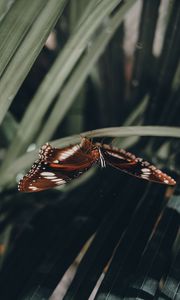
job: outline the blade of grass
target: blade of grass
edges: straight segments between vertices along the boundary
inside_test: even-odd
[[[139,29],[139,35],[135,53],[135,58],[132,75],[131,84],[131,101],[137,103],[142,96],[144,92],[145,87],[147,84],[147,75],[149,75],[149,66],[146,62],[152,59],[152,51],[154,36],[156,28],[156,24],[158,19],[158,14],[160,1],[143,1],[143,5],[140,24]],[[141,89],[139,88],[141,85]]]
[[[61,14],[65,4],[68,0],[52,0],[50,3],[48,0],[47,4],[39,16],[35,21],[32,26],[22,43],[13,57],[11,61],[6,69],[0,82],[0,92],[1,96],[0,109],[0,123],[1,123],[11,103],[21,84],[26,76],[39,53],[43,46],[50,32],[54,26],[58,18]]]
[[[97,5],[97,0],[90,1],[87,5],[87,3],[86,1],[76,0],[70,2],[69,13],[69,27],[71,32],[73,32],[76,25],[81,26],[80,21],[82,22],[86,21],[85,20],[92,11],[94,10],[96,5]],[[82,16],[83,14],[83,18]]]
[[[63,119],[68,110],[72,104],[72,103],[79,91],[82,85],[89,74],[93,66],[103,52],[111,38],[118,27],[123,20],[125,14],[134,3],[134,1],[127,1],[124,5],[120,7],[119,11],[115,14],[109,22],[108,27],[104,29],[104,30],[96,40],[85,56],[83,58],[78,66],[73,73],[64,89],[62,91],[48,119],[37,141],[38,145],[39,144],[43,143],[50,138],[56,129],[58,125]]]
[[[165,35],[162,53],[160,58],[158,62],[158,74],[156,74],[157,80],[157,85],[153,89],[151,97],[149,102],[149,106],[147,110],[147,114],[145,120],[145,125],[152,124],[152,123],[165,124],[166,120],[166,108],[169,103],[168,98],[170,96],[171,88],[174,76],[177,69],[179,60],[180,44],[180,34],[179,30],[180,24],[180,2],[177,0],[173,2],[173,7]],[[170,104],[173,105],[173,103]]]
[[[138,126],[142,124],[142,122],[143,114],[148,104],[149,96],[147,93],[142,99],[140,103],[136,105],[136,106],[132,112],[132,113],[129,114],[127,118],[123,124],[123,128],[125,126],[134,126],[132,125]],[[138,141],[138,137],[133,136],[131,137],[124,137],[116,139],[113,139],[113,145],[116,147],[124,145],[123,147],[125,148],[129,148],[133,145]]]
[[[134,123],[137,124],[137,119],[139,119],[143,114],[147,106],[149,98],[149,96],[150,95],[146,94],[141,101],[132,112],[127,118],[123,125],[124,126],[130,126],[131,124],[131,127]]]
[[[46,4],[48,0],[35,1],[37,0],[27,1],[22,0],[18,0],[14,2],[11,8],[8,12],[3,20],[0,25],[0,58],[1,56],[0,65],[0,76],[1,76],[5,68],[9,62],[11,58],[15,52],[35,20],[41,12],[43,8]]]
[[[107,0],[102,0],[97,2],[97,4],[95,8],[78,29],[71,37],[67,43],[63,51],[59,55],[50,71],[40,86],[36,94],[32,100],[23,118],[16,136],[15,136],[10,148],[7,153],[7,156],[5,161],[4,166],[13,160],[20,153],[28,146],[38,129],[41,123],[43,117],[49,107],[55,96],[56,96],[62,85],[86,47],[89,41],[89,39],[101,24],[103,19],[112,12],[115,7],[119,4],[120,0],[113,0],[111,1]]]
[[[75,276],[63,300],[82,299],[89,299],[89,295],[90,295],[94,286],[104,269],[111,257],[113,252],[129,223],[129,219],[131,218],[140,198],[144,193],[145,187],[141,190],[137,188],[137,183],[134,183],[134,188],[136,185],[136,194],[132,193],[134,192],[133,185],[131,191],[127,191],[126,185],[121,189],[117,191],[117,194],[114,199],[114,204],[111,203],[112,207],[110,205],[108,212],[97,231],[95,237],[93,241],[82,260],[79,266]],[[112,193],[117,189],[118,178],[117,182],[113,182],[111,186],[107,186],[104,195],[104,202],[108,201],[111,197]],[[132,201],[132,197],[134,197],[134,201]],[[118,228],[118,231],[115,229]]]
[[[4,16],[5,16],[12,5],[14,1],[12,0],[6,1],[8,0],[1,0],[0,3],[0,22],[3,20]]]
[[[160,289],[159,297],[157,297],[157,300],[172,299],[178,299],[178,295],[180,294],[180,279],[179,281],[180,275],[180,246],[179,244],[177,253],[173,259],[173,260],[166,278],[164,283],[162,287]],[[178,203],[179,201],[180,199],[178,199]]]
[[[125,231],[120,241],[112,258],[111,263],[108,269],[105,277],[97,293],[96,300],[110,300],[114,294],[118,295],[118,299],[125,300],[122,296],[124,289],[126,285],[128,274],[133,274],[136,267],[141,256],[141,254],[145,247],[151,233],[158,212],[163,199],[161,190],[159,186],[155,186],[150,189],[147,189],[139,200],[140,200],[130,220],[129,225]],[[156,209],[156,216],[153,215],[153,208]],[[133,195],[130,201],[131,202],[133,198]],[[158,206],[155,205],[158,203]]]
[[[18,124],[13,116],[10,112],[7,112],[7,113],[2,124],[0,128],[0,134],[2,135],[8,145],[11,142],[18,128]]]
[[[85,93],[86,89],[84,85],[81,89],[77,96],[77,101],[74,101],[76,105],[72,105],[71,110],[67,116],[66,115],[66,120],[63,127],[63,131],[61,132],[61,136],[74,134],[73,133],[73,128],[77,128],[79,133],[83,130],[83,126],[84,120],[85,117],[83,113],[84,111],[84,107]],[[95,9],[95,5],[97,5],[97,1],[90,1],[87,5],[87,2],[83,0],[74,0],[76,1],[71,1],[69,7],[69,33],[73,33],[75,26],[77,29],[79,25],[79,28],[91,12]]]
[[[113,137],[136,136],[163,136],[176,138],[180,138],[180,128],[174,127],[152,126],[130,126],[128,127],[120,127],[104,128],[86,132],[82,132],[81,136],[85,136],[90,138],[97,137]],[[20,173],[32,164],[32,162],[36,159],[38,155],[38,151],[37,150],[27,153],[23,156],[15,160],[1,175],[1,189],[9,185],[15,185],[15,180],[18,173]],[[52,145],[56,147],[62,147],[66,146],[70,144],[78,143],[80,140],[80,135],[75,135],[69,137],[63,138],[52,142]]]
[[[176,236],[178,229],[179,218],[178,214],[174,209],[166,208],[163,213],[160,214],[157,226],[148,241],[146,248],[141,257],[141,259],[131,283],[129,288],[134,289],[134,296],[139,297],[143,292],[152,295],[150,296],[155,296],[161,279],[168,266],[168,258],[170,258],[171,249]],[[126,293],[127,299],[129,299],[128,296],[128,288]]]

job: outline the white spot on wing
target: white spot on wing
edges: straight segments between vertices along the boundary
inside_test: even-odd
[[[33,190],[37,190],[37,188],[33,186],[30,186],[29,189]]]
[[[59,155],[59,160],[64,160],[76,153],[79,149],[79,145],[76,145],[74,146],[70,149],[67,150],[63,152]]]
[[[142,168],[141,170],[144,175],[150,175],[151,174],[151,170],[147,168]]]
[[[120,155],[120,154],[108,151],[107,152],[107,153],[114,157],[121,159],[123,159],[125,158]]]
[[[149,179],[149,178],[148,174],[143,174],[142,173],[141,178],[145,179]]]
[[[66,183],[66,181],[62,179],[58,178],[54,179],[52,179],[52,181],[57,183],[58,184],[62,184]]]
[[[65,184],[67,182],[61,179],[59,179],[56,183],[57,185],[61,184]]]
[[[54,173],[50,172],[41,172],[41,176],[45,177],[50,176],[51,176],[51,177],[55,175]]]

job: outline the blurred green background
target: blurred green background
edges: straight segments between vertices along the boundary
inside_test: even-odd
[[[180,44],[180,0],[174,0],[30,0],[0,0],[0,197],[0,300],[49,299],[81,300],[156,299],[180,299],[180,247],[179,232],[180,194],[179,185],[180,163],[179,155],[180,119],[180,66],[179,62]],[[119,147],[128,149],[137,155],[146,158],[176,179],[178,184],[172,188],[142,181],[107,167],[104,171],[93,168],[80,178],[63,187],[38,193],[22,194],[17,191],[17,184],[37,157],[39,147],[48,141],[59,147],[79,142],[81,133],[101,142],[110,143]]]

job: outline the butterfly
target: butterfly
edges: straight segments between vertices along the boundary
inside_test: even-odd
[[[39,158],[33,165],[30,170],[19,183],[18,190],[22,192],[37,192],[63,185],[80,176],[94,165],[99,165],[104,168],[108,165],[134,176],[146,180],[163,184],[172,185],[176,184],[175,180],[166,174],[159,170],[157,168],[141,158],[138,158],[133,154],[122,149],[119,149],[106,144],[94,143],[87,138],[82,138],[81,143],[62,148],[54,148],[48,143],[42,146],[39,152]]]

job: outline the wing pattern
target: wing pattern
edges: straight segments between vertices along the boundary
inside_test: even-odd
[[[73,179],[80,176],[95,164],[98,164],[102,167],[109,165],[133,176],[143,179],[163,184],[172,185],[176,184],[175,180],[166,174],[159,170],[157,168],[141,158],[138,158],[133,154],[122,149],[115,148],[105,144],[93,143],[88,138],[82,138],[81,144],[76,144],[68,147],[60,148],[54,148],[48,144],[43,145],[39,152],[39,159],[33,165],[30,170],[19,183],[18,188],[20,192],[36,192],[55,187],[67,183]]]
[[[101,150],[105,160],[107,164],[120,170],[136,177],[154,182],[160,183],[163,184],[174,185],[176,184],[175,180],[169,176],[165,173],[158,169],[153,165],[146,161],[141,158],[137,158],[135,155],[125,151],[124,149],[111,148],[109,145],[103,145]]]

